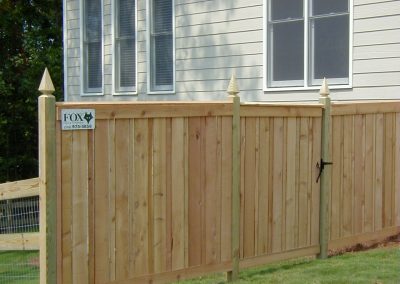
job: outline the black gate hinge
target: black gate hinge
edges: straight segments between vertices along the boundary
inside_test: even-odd
[[[325,167],[325,165],[331,165],[334,163],[330,162],[325,162],[321,157],[320,163],[317,162],[316,166],[319,170],[319,172],[316,182],[317,184],[319,180]]]

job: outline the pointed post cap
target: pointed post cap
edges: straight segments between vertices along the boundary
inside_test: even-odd
[[[320,92],[319,92],[321,97],[328,97],[330,93],[328,85],[326,78],[324,78],[323,81],[322,86],[321,84]]]
[[[235,97],[240,92],[238,86],[235,74],[233,73],[232,75],[227,89],[227,93],[228,93],[230,97]]]
[[[40,85],[38,90],[44,95],[51,95],[55,90],[54,86],[47,68],[45,68]]]

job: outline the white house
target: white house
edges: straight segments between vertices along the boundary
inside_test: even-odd
[[[64,47],[65,97],[67,101],[192,100],[220,100],[226,98],[226,90],[231,74],[236,73],[243,101],[309,101],[318,99],[318,90],[323,77],[327,76],[333,100],[386,99],[400,99],[400,0],[64,0]]]

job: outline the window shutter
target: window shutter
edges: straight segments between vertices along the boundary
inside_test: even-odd
[[[152,90],[172,90],[173,86],[173,51],[173,0],[152,0],[152,15],[151,38],[151,74]]]

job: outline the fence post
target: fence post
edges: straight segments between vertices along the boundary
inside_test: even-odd
[[[330,112],[331,104],[331,100],[329,96],[329,88],[326,79],[324,78],[320,91],[320,96],[319,101],[323,106],[322,116],[321,147],[321,157],[320,166],[321,168],[320,191],[320,253],[318,257],[321,259],[326,259],[328,255],[328,244],[330,223],[329,216],[329,197],[331,185],[331,172],[329,168],[322,171],[331,161],[330,144],[330,140],[331,116]]]
[[[238,279],[239,273],[239,261],[240,215],[240,173],[241,175],[240,166],[241,168],[240,161],[240,97],[238,96],[239,90],[236,80],[235,75],[232,75],[227,91],[227,92],[232,100],[233,106],[232,131],[232,217],[232,235],[231,239],[232,251],[232,271],[228,271],[228,281],[234,281]]]
[[[46,67],[38,90],[43,94],[39,98],[38,102],[39,120],[39,185],[40,207],[40,284],[56,283],[56,265],[57,261],[56,256],[56,200],[56,157],[55,112],[55,98],[52,94],[54,91],[54,86]]]

